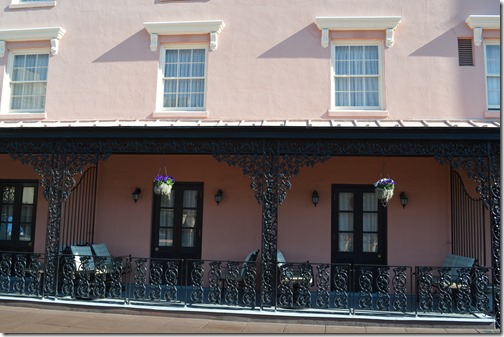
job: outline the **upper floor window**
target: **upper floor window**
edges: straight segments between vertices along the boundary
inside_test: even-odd
[[[342,44],[336,43],[333,47],[333,105],[335,109],[344,110],[376,110],[381,109],[382,94],[381,93],[381,45],[374,43],[368,43]]]
[[[43,112],[45,107],[47,76],[49,53],[26,53],[13,53],[10,71],[10,105],[9,110],[12,112]]]
[[[162,79],[162,92],[160,99],[162,110],[204,110],[205,106],[206,62],[207,56],[207,52],[206,48],[194,48],[164,47],[161,53]]]
[[[485,59],[486,83],[487,105],[488,110],[500,110],[500,44],[497,42],[486,42],[485,45]]]

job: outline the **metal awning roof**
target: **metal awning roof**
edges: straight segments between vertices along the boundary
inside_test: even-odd
[[[81,121],[77,120],[57,121],[28,121],[8,120],[0,121],[0,128],[21,128],[25,127],[34,128],[43,128],[47,127],[62,128],[70,128],[75,127],[80,128],[91,127],[89,128],[104,127],[307,127],[336,128],[341,127],[346,128],[379,127],[420,128],[451,128],[455,127],[472,128],[490,127],[491,128],[500,128],[500,121],[488,119],[476,120],[373,120],[352,119],[344,120],[236,120],[219,120],[177,119],[169,120],[163,119],[154,120],[150,119],[148,120],[89,120]]]

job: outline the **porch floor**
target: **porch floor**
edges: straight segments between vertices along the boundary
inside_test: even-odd
[[[197,307],[162,308],[150,305],[117,305],[86,300],[81,301],[73,300],[69,302],[63,300],[41,299],[17,299],[0,297],[0,332],[5,333],[178,333],[303,333],[311,334],[318,333],[370,333],[374,334],[399,333],[426,333],[430,334],[453,333],[500,333],[494,326],[493,318],[448,315],[444,317],[420,316],[406,317],[389,316],[383,313],[347,314],[320,314],[301,310],[297,312],[271,309],[237,310]]]

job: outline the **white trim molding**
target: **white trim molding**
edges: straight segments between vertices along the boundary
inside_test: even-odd
[[[465,21],[467,24],[473,31],[474,38],[473,39],[475,46],[480,46],[482,42],[482,35],[483,29],[495,29],[500,30],[500,15],[469,15]]]
[[[196,21],[174,22],[145,22],[143,25],[150,35],[151,39],[150,47],[151,51],[156,51],[158,47],[158,35],[180,35],[203,34],[210,34],[210,50],[216,50],[218,46],[218,34],[222,31],[225,26],[224,21],[220,20],[211,20],[207,21]]]
[[[339,16],[337,17],[315,17],[315,23],[322,32],[321,43],[322,47],[327,47],[329,43],[329,31],[362,30],[384,30],[386,33],[385,43],[387,47],[392,47],[394,43],[394,31],[403,18],[400,16],[378,16],[358,17],[354,16],[344,17]]]
[[[51,55],[55,55],[58,53],[59,41],[65,33],[65,29],[61,27],[43,27],[41,28],[10,29],[4,29],[0,30],[0,57],[3,57],[5,54],[5,42],[33,41],[42,41],[49,40],[51,44],[51,50],[50,48]],[[3,48],[1,47],[3,44]]]

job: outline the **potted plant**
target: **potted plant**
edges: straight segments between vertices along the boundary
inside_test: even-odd
[[[381,178],[374,184],[375,188],[375,193],[377,197],[377,199],[381,201],[383,206],[386,207],[388,202],[392,197],[394,192],[395,184],[394,180],[390,178]]]
[[[176,181],[174,177],[166,175],[157,175],[154,180],[154,193],[157,194],[166,195],[170,196],[171,191],[174,183]]]

